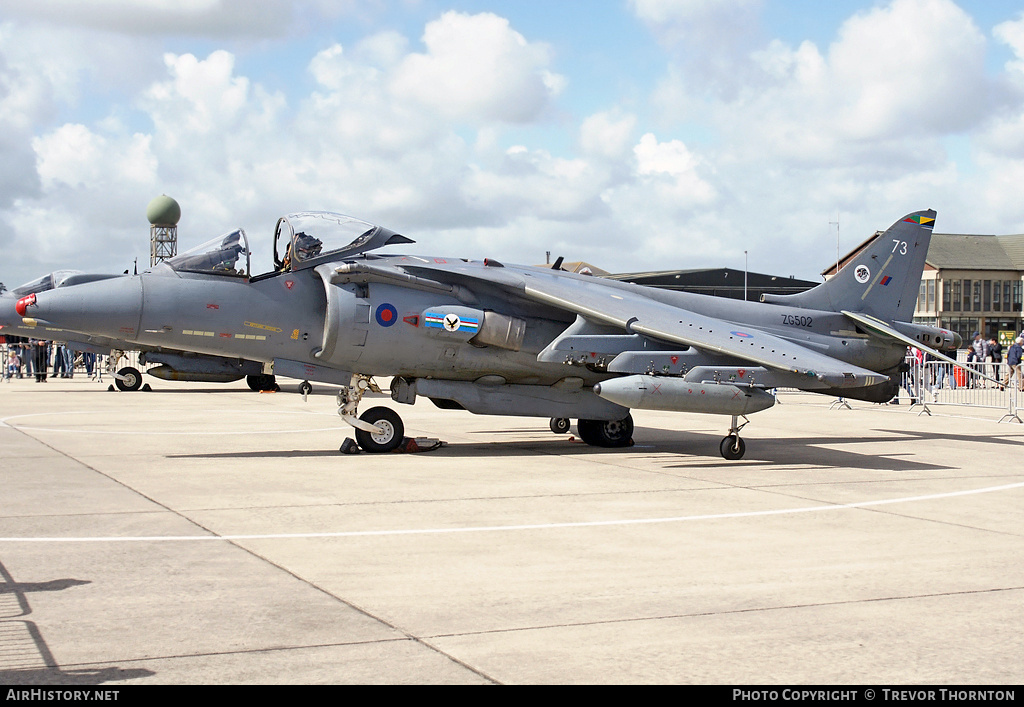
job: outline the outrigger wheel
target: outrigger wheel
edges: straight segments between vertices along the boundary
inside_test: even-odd
[[[728,460],[737,460],[743,457],[745,450],[745,442],[737,435],[729,435],[722,440],[720,447],[720,451],[723,457]]]
[[[404,425],[399,415],[387,407],[374,407],[362,414],[359,419],[380,429],[381,433],[375,433],[356,428],[354,432],[360,448],[367,452],[376,453],[391,452],[400,446],[404,438]]]
[[[139,370],[133,367],[124,367],[119,370],[115,377],[115,384],[118,389],[122,391],[136,391],[140,389],[142,385],[142,376]]]
[[[549,424],[551,431],[556,434],[564,434],[570,431],[571,424],[569,418],[551,418]]]
[[[728,435],[722,441],[720,445],[720,454],[727,460],[737,460],[743,457],[745,452],[745,444],[739,435],[740,430],[750,422],[744,417],[744,424],[738,424],[738,418],[741,416],[732,415],[732,424]]]
[[[589,445],[610,448],[628,447],[633,444],[632,435],[634,428],[632,416],[628,415],[620,420],[607,421],[603,420],[578,420],[577,428],[581,439]]]

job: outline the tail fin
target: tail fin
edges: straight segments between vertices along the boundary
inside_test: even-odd
[[[765,295],[764,302],[810,309],[830,311],[848,311],[864,313],[887,322],[912,320],[924,265],[936,216],[935,210],[924,210],[907,215],[873,240],[831,279],[807,291],[792,295]]]

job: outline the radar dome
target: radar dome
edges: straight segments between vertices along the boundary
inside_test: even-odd
[[[171,226],[178,224],[181,214],[181,210],[179,204],[172,198],[164,195],[155,198],[149,203],[146,214],[149,221],[152,225]]]

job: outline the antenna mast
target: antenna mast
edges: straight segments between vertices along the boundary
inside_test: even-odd
[[[837,216],[835,221],[829,221],[829,225],[836,225],[837,256],[836,267],[836,274],[838,274],[840,267],[840,215],[837,210]]]

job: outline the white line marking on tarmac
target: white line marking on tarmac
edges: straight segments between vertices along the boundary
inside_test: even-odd
[[[827,505],[759,511],[642,519],[632,519],[521,525],[483,526],[452,528],[325,532],[315,533],[183,536],[97,537],[64,538],[60,537],[12,538],[0,538],[1,543],[147,542],[220,541],[335,538],[440,534],[557,529],[671,523],[694,521],[745,518],[866,508],[886,505],[944,499],[1016,489],[1024,487],[1024,482],[1011,484],[935,494],[834,505]]]

